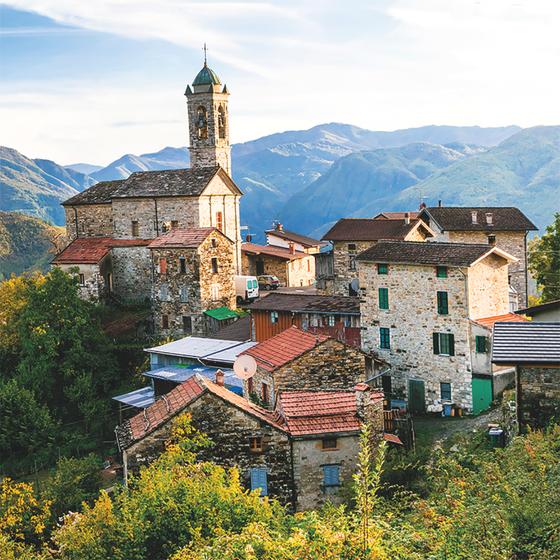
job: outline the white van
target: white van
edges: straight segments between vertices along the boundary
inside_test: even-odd
[[[245,303],[251,303],[259,297],[259,290],[257,276],[241,276],[235,276],[236,300],[238,304]]]

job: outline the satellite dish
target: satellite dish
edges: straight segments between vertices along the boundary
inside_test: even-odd
[[[246,353],[242,355],[238,356],[233,365],[233,369],[236,375],[241,379],[245,380],[249,378],[254,375],[257,369],[257,364],[254,358]]]
[[[351,296],[352,295],[358,295],[360,286],[359,285],[359,280],[355,278],[350,283]]]

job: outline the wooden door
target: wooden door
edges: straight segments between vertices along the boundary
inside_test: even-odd
[[[421,414],[425,413],[426,406],[425,405],[425,386],[424,381],[420,380],[414,380],[410,379],[408,383],[408,407],[411,414]]]

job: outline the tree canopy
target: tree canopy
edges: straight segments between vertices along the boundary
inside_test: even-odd
[[[554,221],[546,228],[546,232],[540,237],[535,238],[530,244],[529,259],[529,267],[542,293],[540,303],[544,303],[560,299],[560,212],[556,212],[554,217]]]

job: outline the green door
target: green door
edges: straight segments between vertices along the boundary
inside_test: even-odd
[[[472,384],[473,408],[473,414],[477,414],[489,408],[492,402],[492,379],[489,377],[472,377]]]
[[[409,411],[413,414],[421,414],[425,413],[425,391],[424,382],[420,380],[408,380],[408,403]]]

